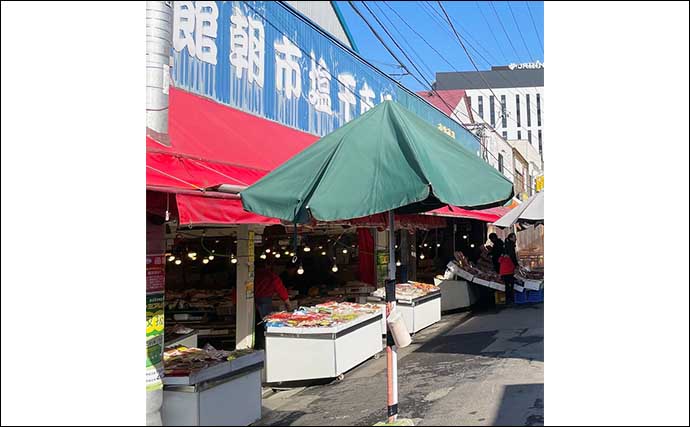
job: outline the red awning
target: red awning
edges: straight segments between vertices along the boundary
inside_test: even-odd
[[[205,225],[251,224],[263,224],[267,225],[280,224],[278,219],[265,217],[245,211],[242,206],[241,200],[237,199],[220,198],[198,195],[177,194],[176,199],[180,225],[192,225],[196,226]]]
[[[468,210],[456,207],[447,206],[426,213],[426,215],[448,217],[474,219],[491,223],[495,222],[509,211],[507,208],[501,207],[479,210]]]
[[[267,172],[274,169],[299,152],[316,141],[318,137],[242,111],[235,109],[170,86],[169,99],[169,134],[170,146],[163,145],[147,137],[147,152],[158,152],[176,155],[194,159]]]
[[[319,138],[314,136],[171,87],[170,91],[169,132],[168,145],[160,143],[150,136],[146,138],[147,190],[175,193],[180,225],[222,225],[248,223],[263,224],[279,224],[278,220],[264,217],[244,211],[240,200],[224,197],[217,193],[202,191],[224,184],[236,186],[249,186]]]
[[[249,186],[265,175],[265,171],[213,162],[198,160],[181,156],[164,153],[147,152],[146,166],[147,170],[147,186],[156,187],[172,187],[184,189],[205,189],[223,184]],[[147,141],[152,138],[147,137]]]

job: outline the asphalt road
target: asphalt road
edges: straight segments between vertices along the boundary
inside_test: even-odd
[[[464,313],[444,316],[440,322],[417,334],[411,346],[400,351],[399,360],[399,397],[400,417],[413,419],[415,425],[505,425],[530,426],[543,425],[544,386],[543,375],[543,305],[539,304],[473,314]],[[385,356],[377,360],[370,360],[346,374],[344,379],[327,384],[280,392],[264,399],[264,417],[254,425],[371,425],[385,419],[386,395]]]

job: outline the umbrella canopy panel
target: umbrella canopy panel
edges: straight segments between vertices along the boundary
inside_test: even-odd
[[[240,194],[245,209],[262,215],[304,224],[312,220],[329,221],[357,218],[393,210],[402,213],[417,213],[432,210],[448,204],[467,209],[480,209],[503,205],[514,196],[512,184],[499,172],[449,137],[413,113],[393,101],[386,101],[310,146]]]

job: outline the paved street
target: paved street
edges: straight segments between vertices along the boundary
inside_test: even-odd
[[[467,313],[444,316],[441,322],[417,334],[412,345],[400,352],[399,366],[400,400],[400,417],[413,419],[416,425],[543,425],[544,384],[543,377],[543,304],[468,315]],[[264,417],[254,425],[369,425],[385,419],[385,356],[377,360],[370,360],[347,374],[343,381],[277,393],[264,400]]]

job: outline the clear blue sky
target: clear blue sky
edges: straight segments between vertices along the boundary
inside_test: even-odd
[[[489,69],[491,65],[504,65],[538,60],[544,62],[543,41],[543,29],[544,11],[543,2],[529,2],[532,19],[525,1],[500,1],[452,1],[442,2],[477,66],[481,70]],[[435,80],[434,73],[442,71],[474,71],[473,66],[445,20],[437,2],[366,1],[367,5],[416,64],[430,83]],[[375,37],[347,1],[337,1],[361,55],[388,74],[404,74],[403,70],[395,66],[396,62]],[[412,73],[418,74],[400,53],[361,2],[357,1],[355,5],[398,57],[405,62]],[[417,91],[425,89],[425,85],[420,84],[412,76],[393,76],[410,89]],[[423,37],[440,55],[433,51],[414,31]],[[401,17],[409,26],[402,22]]]

